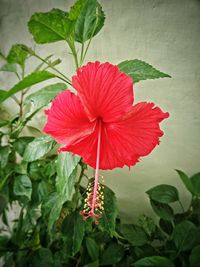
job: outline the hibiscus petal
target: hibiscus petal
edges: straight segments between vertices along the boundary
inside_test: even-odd
[[[117,122],[112,123],[107,125],[108,138],[112,140],[111,145],[116,152],[120,157],[124,159],[125,165],[130,166],[129,161],[136,157],[139,159],[141,156],[145,156],[149,154],[159,143],[159,138],[163,135],[163,131],[160,130],[159,123],[165,118],[169,117],[169,113],[163,113],[159,107],[155,107],[154,103],[141,102],[132,107],[130,111],[123,115],[121,119]]]
[[[54,100],[50,109],[45,112],[48,117],[47,122],[43,130],[45,133],[49,134],[56,139],[58,143],[69,145],[69,144],[78,142],[93,132],[95,127],[95,123],[90,122],[84,110],[79,97],[74,94],[68,90],[67,90],[60,93]]]
[[[160,129],[159,124],[163,119],[167,118],[170,114],[162,112],[160,108],[155,107],[153,103],[147,103],[143,102],[136,105],[117,122],[109,123],[102,123],[101,143],[100,164],[100,169],[112,169],[118,167],[122,167],[125,165],[132,166],[138,162],[140,157],[148,155],[159,142],[159,138],[164,134]],[[82,156],[84,161],[89,165],[94,168],[96,163],[98,128],[96,124],[95,130],[91,135],[83,139],[78,143],[65,147],[61,150],[69,151]]]
[[[77,75],[73,76],[72,81],[72,85],[77,91],[85,110],[89,117],[92,122],[96,118],[102,118],[104,122],[109,122],[117,120],[118,118],[132,106],[133,100],[133,83],[131,78],[119,70],[118,67],[111,64],[107,62],[102,64],[97,62],[93,63],[89,63],[77,70]]]

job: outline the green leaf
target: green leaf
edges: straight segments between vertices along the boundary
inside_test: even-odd
[[[24,105],[29,106],[27,105],[32,105],[34,109],[39,109],[45,106],[51,102],[53,98],[57,96],[58,93],[67,88],[66,84],[62,83],[58,83],[54,84],[46,86],[40,90],[36,91],[36,92],[29,95],[25,100]]]
[[[147,243],[148,241],[147,236],[143,229],[140,227],[136,225],[130,224],[121,224],[120,227],[120,231],[125,238],[134,246],[141,246]]]
[[[79,251],[82,243],[85,232],[85,223],[81,216],[80,216],[79,212],[75,212],[67,216],[63,222],[62,228],[62,232],[64,236],[66,248],[66,253],[68,253],[73,256]]]
[[[134,83],[136,83],[142,80],[153,79],[168,77],[172,77],[171,76],[162,72],[161,72],[153,67],[149,64],[143,61],[136,59],[132,60],[128,60],[121,62],[118,66],[120,70],[128,75],[133,79]]]
[[[57,164],[57,172],[56,185],[57,191],[62,197],[62,204],[67,201],[71,200],[73,193],[74,183],[75,185],[76,170],[79,160],[80,162],[80,157],[77,156],[67,152],[63,152],[58,155]]]
[[[160,203],[164,203],[166,204],[174,202],[179,200],[179,196],[178,191],[174,186],[162,184],[154,187],[147,191],[145,192],[149,195],[150,199],[154,200]]]
[[[97,259],[97,261],[84,265],[83,267],[99,267],[99,262]]]
[[[7,91],[3,90],[0,89],[0,103],[4,101],[7,97]]]
[[[200,197],[200,173],[198,173],[194,174],[190,179],[193,187],[194,196],[195,195],[199,197]]]
[[[167,204],[156,202],[158,201],[151,200],[151,205],[155,213],[161,218],[168,221],[172,221],[173,219],[173,209]]]
[[[162,267],[160,266],[165,267],[174,267],[174,265],[172,261],[164,257],[160,256],[149,256],[151,257],[146,257],[139,260],[134,263],[133,266],[138,267]]]
[[[73,25],[74,23],[70,20],[68,18],[68,13],[58,9],[52,9],[51,11],[44,13],[34,13],[30,19],[28,23],[28,27],[31,34],[33,35],[35,42],[41,44],[54,42],[62,40],[67,40],[71,35],[71,33],[73,29]]]
[[[116,197],[114,193],[111,189],[106,186],[104,186],[104,210],[103,215],[101,219],[99,219],[99,222],[98,227],[102,230],[107,232],[110,233],[111,236],[114,235],[115,229],[115,225],[117,214],[118,213],[117,208]]]
[[[0,123],[0,127],[2,127],[9,124],[9,121],[7,120],[1,120]],[[2,136],[2,132],[0,132],[0,138]],[[0,91],[1,91],[1,90],[0,89]],[[1,93],[0,92],[0,94],[1,94]]]
[[[19,154],[21,156],[23,156],[25,149],[28,144],[34,140],[34,137],[30,136],[22,136],[24,137],[20,137],[16,139],[13,143],[13,145],[15,149]]]
[[[43,216],[47,222],[48,227],[48,231],[51,231],[52,228],[57,219],[59,218],[62,207],[65,202],[71,200],[73,194],[73,190],[75,182],[77,167],[78,163],[81,159],[77,156],[73,156],[69,153],[65,152],[58,154],[58,157],[56,165],[57,172],[56,185],[56,192],[54,192],[48,196],[46,200],[43,202],[42,209]]]
[[[12,46],[7,57],[8,64],[9,63],[16,63],[22,66],[23,66],[26,59],[27,59],[28,53],[22,49],[23,45],[19,44],[16,44]]]
[[[2,102],[14,94],[15,94],[20,91],[35,84],[36,84],[49,79],[57,77],[54,74],[47,71],[38,71],[32,73],[27,76],[8,91],[6,91],[0,90],[0,102]]]
[[[191,267],[199,267],[200,259],[200,245],[196,246],[195,248],[193,248],[189,258],[190,266]]]
[[[176,226],[174,230],[173,236],[174,242],[179,252],[180,251],[186,251],[192,249],[196,243],[198,235],[198,231],[196,226],[191,222],[186,220],[177,225]]]
[[[194,191],[194,189],[192,183],[188,176],[182,171],[180,170],[176,170],[179,175],[180,178],[184,184],[186,188],[192,195]]]
[[[17,71],[17,67],[16,64],[13,64],[8,63],[4,64],[4,65],[0,67],[0,71],[11,72],[16,72]]]
[[[100,31],[104,24],[105,16],[100,5],[99,4],[96,0],[78,0],[75,4],[71,9],[69,15],[70,20],[75,20],[75,40],[78,42],[83,43],[88,40],[92,37],[94,36]]]
[[[47,196],[48,197],[44,199],[42,205],[42,215],[44,219],[45,220],[48,227],[48,232],[50,233],[53,226],[56,221],[59,217],[62,206],[61,202],[61,198],[57,192],[53,192]]]
[[[41,248],[37,250],[31,255],[30,262],[32,267],[36,267],[40,266],[41,267],[54,267],[53,255],[52,254],[51,250],[47,248]]]
[[[87,237],[86,240],[86,245],[88,253],[91,259],[91,260],[96,261],[99,257],[99,247],[95,241],[95,240],[89,237]]]
[[[124,255],[124,250],[123,246],[120,245],[116,243],[111,243],[106,249],[103,253],[102,258],[100,264],[100,266],[108,265],[112,265],[119,262],[123,257]]]
[[[42,157],[52,150],[52,149],[55,145],[55,141],[49,136],[43,136],[41,137],[35,138],[33,141],[28,144],[24,152],[23,159],[24,161],[31,162],[36,160]]]
[[[20,196],[24,196],[28,198],[29,200],[31,199],[32,189],[32,185],[31,181],[29,177],[25,175],[21,175],[16,177],[15,176],[14,185],[14,191],[15,195]]]
[[[11,151],[10,152],[10,148],[8,144],[7,146],[4,146],[0,147],[0,165],[2,169],[5,168],[8,162],[9,155]]]

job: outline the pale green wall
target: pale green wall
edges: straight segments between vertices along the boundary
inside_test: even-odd
[[[140,82],[135,87],[135,101],[145,100],[152,101],[170,113],[170,118],[161,125],[166,134],[162,139],[161,143],[150,156],[142,159],[140,163],[129,171],[127,168],[104,172],[106,182],[116,193],[121,214],[124,219],[134,219],[143,212],[151,214],[147,197],[145,191],[151,187],[160,183],[167,183],[176,185],[181,193],[181,197],[186,203],[189,196],[178,179],[174,169],[181,169],[190,175],[200,170],[199,161],[200,144],[199,140],[200,128],[200,119],[199,115],[200,107],[200,48],[200,1],[196,0],[100,0],[106,15],[106,21],[103,29],[93,42],[87,58],[88,61],[98,60],[102,62],[109,61],[116,64],[123,60],[138,58],[146,61],[161,70],[169,74],[174,78]],[[0,47],[6,52],[13,43],[21,43],[34,44],[27,30],[26,22],[32,13],[36,11],[46,11],[54,7],[62,8],[69,7],[73,1],[55,0],[0,0]],[[38,46],[37,50],[44,54],[54,53],[64,61],[61,69],[72,75],[73,67],[72,61],[69,57],[67,47],[61,42],[43,46]],[[1,88],[8,88],[13,82],[8,75],[1,75],[0,80]],[[10,101],[6,107],[14,109]]]

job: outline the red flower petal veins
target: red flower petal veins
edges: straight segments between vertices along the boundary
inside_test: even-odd
[[[47,122],[43,130],[46,133],[51,135],[59,143],[67,145],[74,144],[89,135],[94,131],[95,127],[95,122],[90,122],[84,110],[79,98],[74,94],[68,90],[60,93],[54,100],[50,109],[45,112],[48,117]]]
[[[117,66],[115,66],[107,62],[101,65],[98,61],[94,63],[89,63],[77,70],[77,75],[73,76],[72,81],[72,85],[77,91],[86,112],[91,122],[97,118],[101,118],[105,122],[111,122],[117,120],[123,113],[127,111],[131,108],[133,101],[133,83],[131,78],[127,75],[120,71]]]
[[[129,167],[134,165],[139,161],[140,157],[148,155],[159,143],[159,139],[163,134],[159,126],[159,122],[168,117],[170,114],[162,112],[160,108],[156,107],[151,103],[142,102],[133,106],[131,110],[123,115],[117,122],[109,123],[102,123],[101,144],[100,164],[99,168],[104,170],[119,167],[127,166]],[[61,149],[64,151],[70,151],[83,157],[83,160],[89,165],[94,168],[96,163],[97,138],[98,134],[98,127],[95,127],[95,130],[88,137],[84,138],[78,143],[69,145]]]

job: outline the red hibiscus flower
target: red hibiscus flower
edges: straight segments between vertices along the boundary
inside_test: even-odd
[[[90,208],[87,214],[94,216],[95,209],[98,209],[97,193],[99,184],[98,181],[98,169],[107,170],[126,165],[130,167],[134,165],[139,161],[140,157],[148,155],[159,142],[159,138],[164,134],[160,129],[159,124],[163,119],[167,118],[170,114],[162,112],[159,107],[155,107],[154,103],[141,102],[132,106],[133,102],[133,82],[131,78],[119,70],[118,67],[107,62],[102,64],[96,62],[94,63],[89,63],[77,70],[77,74],[72,79],[72,86],[77,90],[77,95],[67,90],[59,94],[54,100],[51,107],[47,112],[48,117],[47,122],[44,128],[44,132],[51,135],[58,143],[66,145],[58,151],[68,151],[81,156],[84,162],[96,169],[93,194],[90,198]]]

